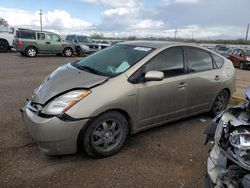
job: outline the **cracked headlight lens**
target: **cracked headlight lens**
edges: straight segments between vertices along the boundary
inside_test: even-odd
[[[78,102],[90,94],[90,91],[86,90],[73,90],[75,91],[71,91],[56,98],[51,101],[42,109],[41,113],[47,114],[50,115],[57,115],[67,111],[68,110]]]
[[[245,150],[249,150],[250,148],[250,133],[247,129],[243,128],[239,128],[237,129],[230,134],[229,141],[231,145],[239,149]]]

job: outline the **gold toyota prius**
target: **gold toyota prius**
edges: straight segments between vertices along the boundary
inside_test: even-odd
[[[70,154],[75,152],[82,147],[91,157],[103,157],[113,155],[121,149],[128,136],[137,132],[200,113],[208,112],[213,115],[217,115],[225,109],[232,94],[235,90],[235,71],[231,61],[209,50],[190,44],[142,41],[120,43],[75,62],[63,65],[50,74],[35,90],[31,99],[27,101],[21,111],[24,122],[33,138],[37,142],[42,153],[48,155]]]

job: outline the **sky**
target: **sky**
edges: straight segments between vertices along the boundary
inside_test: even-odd
[[[43,26],[44,30],[53,31],[63,35],[71,33],[79,33],[89,35],[94,32],[98,32],[103,34],[108,37],[126,37],[130,36],[143,37],[174,37],[177,30],[177,37],[200,39],[237,39],[245,37],[248,23],[250,23],[250,16],[249,12],[250,0],[155,0],[63,0],[0,0],[0,16],[8,21],[10,26],[36,29],[40,29],[39,14],[41,8],[43,12]]]

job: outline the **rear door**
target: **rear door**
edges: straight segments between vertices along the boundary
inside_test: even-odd
[[[150,60],[143,68],[144,75],[147,71],[156,70],[164,72],[164,79],[161,81],[152,81],[139,83],[138,115],[139,119],[139,126],[142,127],[150,126],[166,122],[172,119],[183,117],[186,113],[186,105],[187,87],[186,80],[187,78],[185,68],[183,52],[183,47],[173,47],[163,51]]]
[[[218,94],[220,89],[222,76],[221,75],[220,69],[217,68],[210,52],[204,50],[196,47],[185,47],[185,50],[188,63],[188,70],[189,72],[187,82],[188,86],[187,103],[187,114],[194,114],[200,112],[208,111],[210,108],[216,95]]]
[[[48,50],[47,47],[45,33],[41,32],[37,32],[36,34],[37,38],[37,44],[40,52],[42,53],[47,51]]]
[[[58,53],[62,52],[62,42],[59,36],[55,34],[51,33],[47,33],[46,35],[46,39],[47,49],[48,49],[50,53]]]

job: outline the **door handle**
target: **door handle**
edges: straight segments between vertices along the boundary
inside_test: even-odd
[[[50,42],[46,42],[46,44],[50,44]]]
[[[187,83],[183,82],[181,82],[178,86],[179,89],[183,89],[187,88]]]
[[[218,75],[216,75],[214,79],[217,81],[221,79],[222,78]]]

